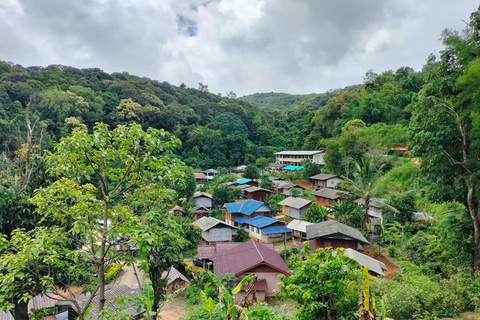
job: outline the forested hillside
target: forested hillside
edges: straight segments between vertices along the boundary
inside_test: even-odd
[[[272,111],[276,109],[281,110],[287,109],[299,103],[308,99],[313,98],[321,94],[314,94],[296,95],[284,93],[269,92],[271,93],[257,93],[241,97],[239,100],[245,101],[257,106],[262,110],[268,111]]]

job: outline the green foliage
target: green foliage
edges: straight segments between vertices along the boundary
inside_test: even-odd
[[[269,159],[265,157],[258,157],[255,163],[258,168],[262,170],[266,168],[267,167],[269,163]]]
[[[227,273],[221,275],[220,280],[223,285],[228,291],[232,291],[233,287],[234,288],[237,278],[232,274]]]
[[[280,195],[275,194],[271,194],[271,195],[266,197],[265,202],[268,206],[276,212],[280,212],[281,208],[281,207],[278,203],[284,200]]]
[[[251,180],[260,178],[260,172],[256,165],[250,164],[245,168],[243,175],[244,178],[253,179]]]
[[[339,201],[335,201],[331,202],[331,211],[335,216],[337,221],[346,224],[353,226],[357,228],[361,228],[362,212],[361,207],[345,199]]]
[[[315,253],[310,253],[304,260],[299,256],[294,256],[290,259],[291,267],[291,276],[280,275],[282,280],[281,287],[281,292],[283,296],[293,299],[298,303],[295,312],[296,319],[333,319],[337,318],[350,319],[355,319],[356,307],[360,291],[360,284],[361,276],[360,267],[355,261],[343,256],[344,249],[338,249],[334,251],[330,248],[325,249],[321,248]],[[304,250],[308,255],[310,248],[306,241]]]
[[[245,242],[249,240],[250,240],[250,238],[248,232],[243,229],[244,228],[240,228],[242,227],[238,228],[236,233],[237,234],[233,235],[232,240],[235,242]]]
[[[312,203],[312,204],[307,210],[305,213],[305,220],[309,222],[316,223],[320,222],[325,221],[328,219],[328,212],[325,207],[326,206],[320,206],[314,203]]]
[[[225,203],[229,202],[234,199],[234,196],[232,190],[228,186],[224,185],[219,185],[214,188],[213,191],[212,195],[213,203],[215,206],[219,206],[224,204]]]
[[[401,194],[393,194],[389,201],[389,206],[390,206],[396,209],[394,213],[389,207],[385,208],[386,213],[390,211],[393,216],[393,221],[397,221],[401,223],[404,223],[408,221],[412,221],[413,217],[413,212],[415,208],[416,197],[413,192],[409,192]]]
[[[396,247],[393,245],[389,245],[388,248],[388,253],[389,257],[393,257],[392,258],[396,256]]]

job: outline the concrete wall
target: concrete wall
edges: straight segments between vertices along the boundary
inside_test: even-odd
[[[266,298],[267,297],[274,297],[273,290],[277,290],[278,292],[278,287],[276,284],[279,282],[281,282],[279,277],[278,279],[279,272],[264,272],[266,273],[260,272],[256,272],[255,274],[257,275],[258,279],[266,279],[266,284],[267,282],[268,289],[265,293]],[[243,274],[242,274],[237,277],[238,279],[242,279],[251,273],[245,273]]]
[[[327,183],[326,187],[329,188],[333,188],[339,183],[343,181],[342,179],[336,177],[334,178],[329,179],[326,181]]]
[[[232,229],[228,227],[223,228],[221,227],[219,228],[213,228],[207,231],[203,231],[201,232],[202,236],[202,238],[209,242],[230,241],[232,240]]]
[[[325,153],[323,151],[322,153],[318,153],[314,155],[313,156],[312,162],[318,164],[324,165],[324,157]]]

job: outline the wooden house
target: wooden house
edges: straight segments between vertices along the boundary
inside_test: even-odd
[[[225,212],[225,219],[228,224],[236,226],[239,224],[233,221],[238,218],[243,218],[247,220],[257,216],[263,216],[271,218],[275,211],[266,204],[262,202],[254,200],[249,200],[239,203],[230,203],[224,204]]]
[[[336,175],[328,174],[318,174],[310,177],[309,178],[312,182],[313,188],[314,190],[318,189],[329,188],[333,188],[338,184],[344,180]]]
[[[187,287],[191,284],[190,283],[188,279],[182,274],[172,266],[169,270],[162,272],[162,278],[167,280],[167,294],[171,294],[176,291],[182,288]]]
[[[289,197],[282,201],[278,203],[278,204],[282,206],[282,211],[283,215],[293,217],[291,218],[298,219],[303,219],[306,211],[307,211],[310,206],[312,202],[309,200],[301,198],[297,198]]]
[[[289,269],[279,254],[268,245],[256,242],[252,240],[232,247],[217,247],[215,253],[212,258],[215,275],[219,277],[226,273],[233,274],[239,281],[250,274],[255,274],[258,278],[256,293],[258,301],[265,301],[265,297],[275,297],[274,291],[279,289],[277,285],[279,281],[278,276],[280,274],[289,275]],[[239,301],[245,292],[241,292],[235,296],[235,303]]]
[[[204,242],[209,243],[219,242],[226,241],[232,241],[232,236],[237,233],[237,228],[232,225],[226,223],[222,221],[212,217],[203,217],[193,222],[193,226],[194,225],[200,228],[201,232],[201,237]]]
[[[307,221],[294,219],[289,224],[288,222],[287,228],[291,229],[292,231],[292,237],[294,240],[295,236],[298,240],[303,241],[307,240],[306,229],[306,227],[313,224],[313,223]]]
[[[197,188],[199,188],[203,186],[207,181],[207,176],[202,172],[198,172],[200,173],[194,173]]]
[[[272,183],[272,189],[276,194],[281,195],[285,197],[287,197],[291,195],[291,191],[294,187],[300,190],[300,195],[302,195],[305,188],[302,187],[296,184],[289,181],[283,180],[274,180]]]
[[[194,210],[194,220],[197,220],[203,217],[208,217],[208,216],[211,211],[211,210],[202,206],[198,205],[196,205],[193,210]]]
[[[266,198],[266,196],[270,196],[272,193],[272,191],[262,188],[258,187],[254,187],[250,187],[243,190],[246,199],[250,199],[262,202],[264,202]]]
[[[238,187],[242,186],[247,185],[254,187],[258,187],[259,185],[260,184],[256,181],[251,179],[244,178],[237,180],[230,184],[231,187]]]
[[[379,198],[370,198],[369,204],[367,212],[368,217],[368,221],[371,225],[370,227],[370,231],[379,233],[381,232],[380,225],[381,218],[383,217],[383,212],[385,205],[388,201],[387,199]],[[356,204],[361,206],[365,206],[365,201],[361,198],[352,201]]]
[[[315,202],[317,205],[321,205],[330,207],[332,206],[331,202],[340,201],[338,200],[346,199],[349,194],[348,192],[344,191],[327,188],[324,188],[317,191],[310,193],[315,196]]]
[[[312,252],[319,248],[331,247],[335,249],[340,247],[345,248],[350,248],[357,251],[360,245],[369,243],[359,230],[333,220],[326,221],[306,226],[306,234],[312,248]]]
[[[193,196],[193,197],[195,201],[196,205],[204,207],[210,209],[213,207],[212,200],[213,199],[211,194],[204,192],[196,192]]]
[[[219,176],[220,172],[218,170],[212,169],[209,169],[202,171],[206,176],[207,178],[207,180],[211,180]]]

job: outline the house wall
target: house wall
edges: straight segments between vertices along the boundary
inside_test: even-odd
[[[228,227],[214,227],[207,231],[202,231],[201,234],[203,239],[208,242],[212,242],[231,241],[232,239],[232,229]]]
[[[201,196],[196,198],[195,199],[196,204],[210,209],[211,207],[212,209],[212,199],[206,197]]]
[[[256,200],[264,203],[266,196],[271,194],[271,192],[259,190],[260,191],[252,192],[248,192],[247,195],[247,199],[251,199]]]
[[[295,219],[303,220],[305,216],[305,212],[308,210],[309,206],[305,206],[305,207],[298,209],[294,208],[290,208],[290,212],[289,216]]]
[[[337,177],[329,179],[326,182],[326,187],[329,188],[333,188],[338,184],[343,181],[343,180]]]
[[[325,186],[327,185],[325,180],[314,180],[314,184],[313,182],[314,187],[322,189],[327,187]]]
[[[280,280],[277,276],[281,273],[277,271],[273,272],[262,272],[258,271],[253,273],[257,275],[258,279],[265,279],[268,287],[267,291],[265,291],[265,296],[268,297],[274,297],[273,290],[279,290],[277,283],[281,281]],[[252,273],[249,269],[248,271],[244,273],[237,276],[238,279],[242,279],[247,276],[247,275]]]
[[[333,249],[340,248],[350,248],[356,250],[358,249],[358,242],[354,240],[346,240],[334,239],[318,238],[320,239],[315,239],[316,248],[323,248],[332,247]]]
[[[178,278],[168,285],[167,294],[170,294],[180,289],[185,287],[189,287],[190,284],[187,282],[179,278]]]
[[[255,212],[251,215],[249,216],[237,213],[229,213],[226,209],[225,214],[225,220],[228,224],[233,225],[235,225],[234,224],[233,220],[239,217],[242,217],[246,219],[250,219],[256,216],[263,216],[271,218],[272,217],[272,213],[271,211],[265,212]]]
[[[325,153],[323,151],[322,153],[318,153],[313,155],[312,160],[313,163],[324,165],[324,157]]]
[[[322,205],[330,207],[332,207],[332,205],[330,203],[330,199],[325,198],[321,197],[315,196],[315,203],[318,205]]]
[[[287,206],[283,206],[282,209],[282,214],[286,216],[290,216],[290,207]]]
[[[292,236],[296,238],[298,238],[302,240],[305,240],[306,238],[306,233],[301,231],[296,230],[292,230]]]

